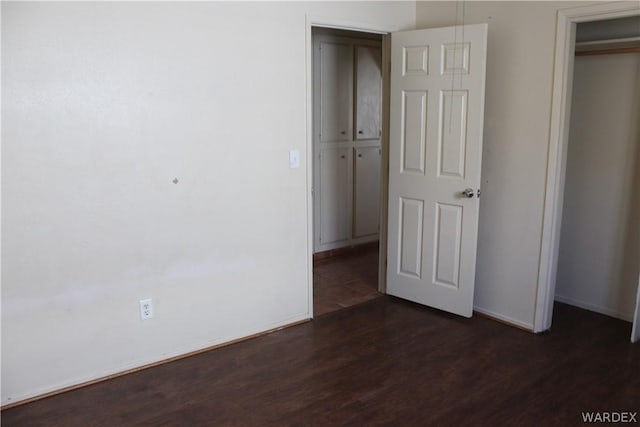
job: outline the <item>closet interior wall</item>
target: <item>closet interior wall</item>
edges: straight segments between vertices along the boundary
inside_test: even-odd
[[[599,51],[581,55],[581,28],[579,23],[574,72],[572,105],[565,182],[563,213],[555,300],[629,321],[632,320],[636,302],[640,262],[640,129],[637,122],[640,115],[640,51],[619,51],[619,42],[611,44],[583,35],[588,46],[598,46]],[[614,36],[615,27],[608,27],[604,21],[585,26],[593,34],[607,35],[618,40],[623,38]],[[631,28],[628,23],[640,21],[626,18],[626,28]]]

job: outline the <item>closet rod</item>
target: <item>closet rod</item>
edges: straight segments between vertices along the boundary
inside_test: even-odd
[[[616,54],[629,53],[635,53],[640,52],[640,37],[629,37],[627,38],[603,40],[576,43],[575,52],[575,56],[592,55]]]
[[[603,49],[582,51],[576,51],[575,54],[577,56],[602,55],[615,54],[640,53],[640,46],[638,47],[614,48]]]

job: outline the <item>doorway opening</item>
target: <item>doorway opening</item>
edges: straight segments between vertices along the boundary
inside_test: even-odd
[[[384,111],[384,36],[380,34],[312,26],[312,135],[313,157],[312,161],[313,249],[312,265],[313,301],[313,314],[318,316],[380,297],[380,261],[381,257],[380,230],[386,198],[383,191],[384,169],[383,131]]]
[[[640,114],[640,85],[639,81],[640,57],[640,16],[578,24],[576,34],[576,54],[574,62],[572,103],[565,178],[565,186],[556,283],[555,301],[593,311],[632,323],[640,264],[640,197],[639,148],[637,118]]]
[[[559,11],[550,144],[538,294],[535,319],[535,333],[550,328],[555,300],[626,321],[638,322],[637,299],[640,275],[640,130],[636,118],[640,112],[640,32],[640,9],[628,4],[603,4]]]

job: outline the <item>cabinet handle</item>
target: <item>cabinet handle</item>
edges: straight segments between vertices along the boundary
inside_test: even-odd
[[[360,154],[359,152],[358,157],[361,158],[362,156],[361,152]]]
[[[340,158],[344,159],[345,157],[345,155],[341,155]]]
[[[340,133],[343,135],[347,134],[346,133],[346,131],[341,131]]]
[[[358,134],[363,134],[363,132],[364,131],[360,130],[359,129]]]

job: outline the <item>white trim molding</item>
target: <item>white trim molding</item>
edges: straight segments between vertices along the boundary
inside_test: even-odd
[[[543,332],[551,327],[557,268],[565,177],[572,89],[576,27],[578,23],[611,19],[640,15],[640,3],[633,1],[611,2],[558,10],[557,23],[551,115],[544,206],[536,300],[534,315],[534,332]]]
[[[633,320],[633,313],[626,313],[616,310],[612,309],[573,298],[566,297],[562,295],[556,294],[554,297],[554,301],[567,304],[587,310],[605,315],[611,317],[623,320],[631,323]]]
[[[518,319],[501,314],[478,306],[474,306],[473,311],[478,313],[487,317],[524,330],[531,332],[533,329],[533,323],[524,322]]]

